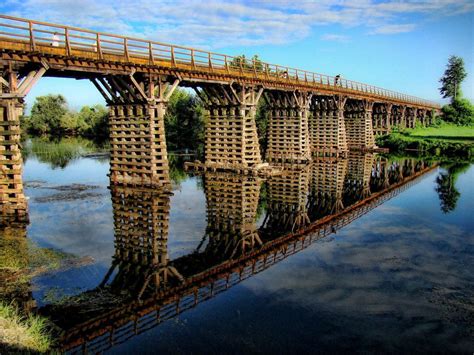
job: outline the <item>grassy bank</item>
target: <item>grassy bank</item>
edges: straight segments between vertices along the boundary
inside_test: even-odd
[[[460,126],[452,124],[443,123],[437,126],[425,127],[420,127],[413,129],[408,129],[401,132],[403,134],[415,138],[435,139],[439,139],[453,141],[457,140],[462,141],[474,141],[474,126]]]
[[[43,353],[48,351],[52,345],[52,338],[49,329],[48,323],[46,319],[35,315],[24,316],[19,313],[18,309],[14,306],[3,303],[0,303],[0,348],[4,347],[8,351],[16,351],[24,353],[38,352]]]
[[[389,148],[392,152],[400,152],[408,150],[415,150],[427,154],[439,156],[456,157],[463,157],[468,158],[474,155],[474,126],[460,126],[443,123],[437,126],[427,127],[420,127],[413,129],[395,130],[390,135],[377,138],[377,144],[381,147]]]

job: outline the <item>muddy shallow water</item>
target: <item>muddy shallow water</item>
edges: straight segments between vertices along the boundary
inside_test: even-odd
[[[474,202],[474,166],[470,165],[455,173],[446,167],[431,168],[408,187],[400,190],[391,198],[341,228],[333,226],[324,238],[312,241],[301,250],[248,277],[221,292],[216,292],[198,304],[140,332],[127,331],[127,335],[103,346],[107,352],[126,353],[134,352],[203,353],[354,351],[397,351],[472,352],[474,348]],[[230,255],[225,260],[237,258],[242,251],[231,253],[216,242],[215,252],[211,256],[212,243],[229,238],[225,231],[230,218],[238,226],[231,235],[251,235],[255,244],[271,242],[278,232],[283,236],[294,228],[297,219],[288,224],[282,222],[296,207],[303,208],[311,220],[319,218],[323,204],[312,207],[310,195],[317,169],[294,175],[299,191],[292,183],[243,181],[232,177],[221,178],[175,174],[172,195],[155,192],[130,192],[108,188],[108,161],[102,156],[77,157],[61,168],[30,155],[24,166],[25,192],[29,199],[30,222],[26,229],[27,238],[42,248],[51,248],[72,256],[58,270],[45,272],[34,277],[29,285],[31,294],[40,313],[58,318],[57,309],[74,310],[63,305],[69,300],[88,302],[96,296],[95,317],[101,313],[98,293],[92,294],[106,277],[126,235],[152,236],[158,240],[155,248],[164,248],[167,259],[184,279],[200,268],[204,270],[223,262],[222,254]],[[124,291],[142,288],[125,280],[131,277],[140,280],[147,269],[137,268],[136,274],[130,274],[131,266],[118,265],[111,273],[106,289],[122,288],[112,306],[131,304],[136,305]],[[267,215],[277,209],[278,193],[282,193],[290,209],[276,217]],[[168,268],[169,286],[179,286],[183,281]],[[346,193],[341,198],[345,209],[355,198]],[[347,179],[351,167],[349,163],[344,184],[358,186],[355,178]],[[145,207],[148,200],[158,207],[152,215]],[[250,217],[236,212],[233,206],[239,203]],[[122,206],[135,213],[125,221]],[[152,292],[149,283],[141,298],[146,300]],[[117,320],[111,326],[121,330],[130,320],[122,324]],[[377,192],[372,182],[364,198]],[[225,191],[233,191],[233,204],[225,205],[230,198]],[[165,290],[163,283],[156,283],[156,291]],[[136,251],[145,238],[131,247]],[[94,337],[90,336],[88,346],[93,348]],[[86,345],[78,345],[74,350],[83,351]],[[224,191],[221,187],[231,183],[233,187]],[[256,247],[246,243],[246,250]],[[259,234],[260,242],[255,237],[255,229]],[[240,217],[246,222],[235,222]]]

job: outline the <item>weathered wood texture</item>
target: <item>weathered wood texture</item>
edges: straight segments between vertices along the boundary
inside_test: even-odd
[[[155,105],[140,104],[132,105],[115,105],[109,107],[111,154],[110,167],[112,183],[142,184],[163,186],[169,184],[169,172],[164,125],[164,103],[159,103]]]
[[[345,118],[347,144],[350,149],[354,149],[369,150],[375,147],[375,142],[372,124],[372,112],[373,102],[368,101],[348,100],[346,103],[344,114]]]
[[[234,88],[232,85],[207,85],[200,90],[195,89],[205,104],[206,111],[205,138],[205,165],[212,168],[238,170],[253,167],[261,163],[261,155],[255,119],[257,105],[262,93],[263,89],[254,87],[240,86]]]
[[[345,155],[348,149],[346,137],[346,130],[344,118],[344,109],[346,98],[339,96],[318,96],[314,95],[312,100],[311,113],[309,120],[309,130],[310,134],[311,150],[314,155],[321,156],[334,156]]]
[[[71,69],[62,75],[72,75],[75,70],[104,73],[105,66],[109,65],[109,72],[129,72],[132,68],[143,73],[177,74],[186,81],[206,81],[206,80],[260,84],[268,88],[312,91],[327,94],[343,94],[355,98],[414,105],[438,109],[439,105],[419,98],[354,81],[258,61],[244,60],[223,54],[215,53],[192,48],[172,45],[157,42],[48,23],[0,15],[0,47],[7,57],[14,53],[19,59],[31,62],[42,57],[50,57],[54,70]]]
[[[0,197],[1,219],[0,224],[15,221],[28,221],[28,213],[27,202],[24,194],[22,176],[22,160],[20,142],[21,133],[20,128],[20,119],[23,109],[23,102],[17,98],[5,99],[0,99]]]
[[[264,94],[270,109],[270,116],[268,124],[268,145],[266,153],[266,159],[268,162],[297,163],[304,163],[311,160],[310,141],[308,123],[309,107],[312,95],[307,93],[276,91],[269,91]]]

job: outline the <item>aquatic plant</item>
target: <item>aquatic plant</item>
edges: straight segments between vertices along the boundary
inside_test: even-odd
[[[34,314],[22,315],[18,308],[12,304],[7,304],[0,301],[0,344],[8,349],[6,351],[33,352],[45,353],[52,347],[53,343],[49,321],[45,318]]]

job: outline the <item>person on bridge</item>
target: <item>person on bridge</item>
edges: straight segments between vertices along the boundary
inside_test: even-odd
[[[52,39],[52,46],[55,47],[59,47],[59,36],[57,32],[54,32]]]
[[[339,74],[335,76],[335,86],[336,86],[340,84],[341,75]]]

